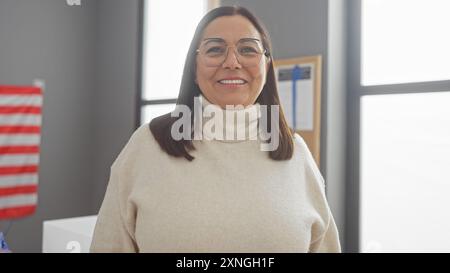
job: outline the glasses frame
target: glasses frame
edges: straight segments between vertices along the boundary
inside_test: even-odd
[[[206,66],[211,67],[218,67],[222,66],[228,57],[230,47],[234,47],[234,50],[236,58],[239,63],[242,67],[254,67],[252,66],[246,66],[241,63],[239,59],[239,55],[236,49],[236,45],[242,41],[256,41],[261,43],[262,42],[258,39],[254,38],[243,38],[238,41],[235,45],[227,45],[226,48],[225,58],[224,59],[220,64],[212,66],[213,65],[207,65],[202,61]],[[201,44],[195,51],[197,55],[202,56],[200,52],[200,48],[201,46],[205,41],[214,40],[225,43],[226,44],[224,40],[220,38],[208,38],[210,39],[205,39]],[[263,50],[261,53],[256,53],[261,56],[259,57],[261,62],[261,58],[264,54],[264,56],[269,57],[270,55],[267,50],[264,46],[262,46]]]

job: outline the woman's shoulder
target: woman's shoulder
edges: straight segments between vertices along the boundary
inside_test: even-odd
[[[296,146],[300,145],[301,147],[304,143],[305,144],[304,140],[296,131],[294,134],[294,142],[296,145]]]
[[[155,140],[154,139],[152,134],[150,130],[149,124],[148,122],[139,126],[132,134],[129,140],[129,144],[132,145],[136,144],[141,145],[148,145],[146,146],[153,144]]]
[[[146,123],[139,126],[132,134],[116,158],[113,164],[113,167],[121,166],[126,163],[133,159],[146,156],[155,155],[158,147],[156,141],[153,136],[151,132],[149,127],[149,123]]]
[[[294,152],[298,155],[300,155],[303,159],[308,160],[312,159],[312,155],[305,141],[302,136],[301,137],[298,133],[294,133]]]
[[[324,180],[319,168],[308,146],[303,138],[298,133],[294,133],[294,139],[295,147],[294,152],[296,157],[300,158],[301,163],[303,166],[309,181],[315,184],[321,188],[324,188],[325,186]]]
[[[297,155],[301,160],[302,169],[304,180],[307,186],[308,193],[311,204],[316,210],[320,216],[320,226],[325,230],[328,224],[329,224],[331,212],[330,212],[326,196],[326,184],[323,176],[317,164],[304,139],[300,135],[296,133],[294,136],[295,147],[297,151]]]

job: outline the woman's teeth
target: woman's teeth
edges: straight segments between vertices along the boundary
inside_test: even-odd
[[[220,80],[219,83],[224,84],[245,84],[245,81],[243,80]]]

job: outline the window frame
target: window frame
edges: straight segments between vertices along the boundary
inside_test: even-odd
[[[347,30],[348,35],[347,60],[347,85],[348,89],[347,98],[347,117],[348,123],[347,132],[346,175],[347,179],[346,192],[346,201],[345,240],[346,252],[360,252],[360,155],[360,133],[361,111],[360,106],[362,97],[368,95],[406,94],[419,93],[429,93],[440,92],[450,90],[450,80],[406,83],[375,85],[365,86],[361,85],[361,72],[362,58],[361,54],[362,18],[362,0],[348,0],[348,13]]]
[[[143,67],[144,63],[144,50],[145,50],[144,46],[145,32],[144,34],[145,26],[145,5],[147,0],[139,0],[138,7],[139,11],[138,18],[138,32],[137,65],[136,72],[137,91],[135,113],[135,130],[141,126],[142,110],[145,106],[151,105],[168,104],[176,104],[177,98],[160,99],[156,99],[148,100],[143,98],[143,83],[144,71]],[[206,1],[207,7],[207,11],[212,9],[220,6],[220,0],[201,0]]]

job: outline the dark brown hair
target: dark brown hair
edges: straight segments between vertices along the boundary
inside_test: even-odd
[[[187,105],[193,114],[194,97],[200,96],[201,91],[195,82],[196,70],[196,51],[202,37],[204,30],[210,22],[219,17],[226,16],[239,15],[245,17],[251,22],[261,35],[262,41],[267,57],[271,58],[272,47],[269,35],[263,24],[249,11],[243,7],[235,6],[224,6],[212,10],[207,13],[198,24],[193,38],[191,42],[185,63],[183,73],[180,89],[176,105]],[[268,113],[267,117],[271,116],[271,105],[278,105],[280,110],[279,117],[279,144],[276,150],[268,152],[270,158],[277,160],[287,160],[291,158],[293,154],[294,145],[293,140],[293,132],[288,126],[283,112],[280,103],[272,59],[270,61],[265,84],[261,92],[256,101],[261,105],[267,105]],[[174,140],[171,135],[171,131],[172,125],[180,118],[176,117],[171,117],[171,113],[169,113],[155,118],[148,124],[154,137],[162,149],[170,155],[177,157],[184,157],[191,162],[195,158],[188,153],[195,148],[191,140]],[[267,130],[271,131],[271,119],[268,118]],[[193,125],[194,115],[191,115],[191,123]]]

